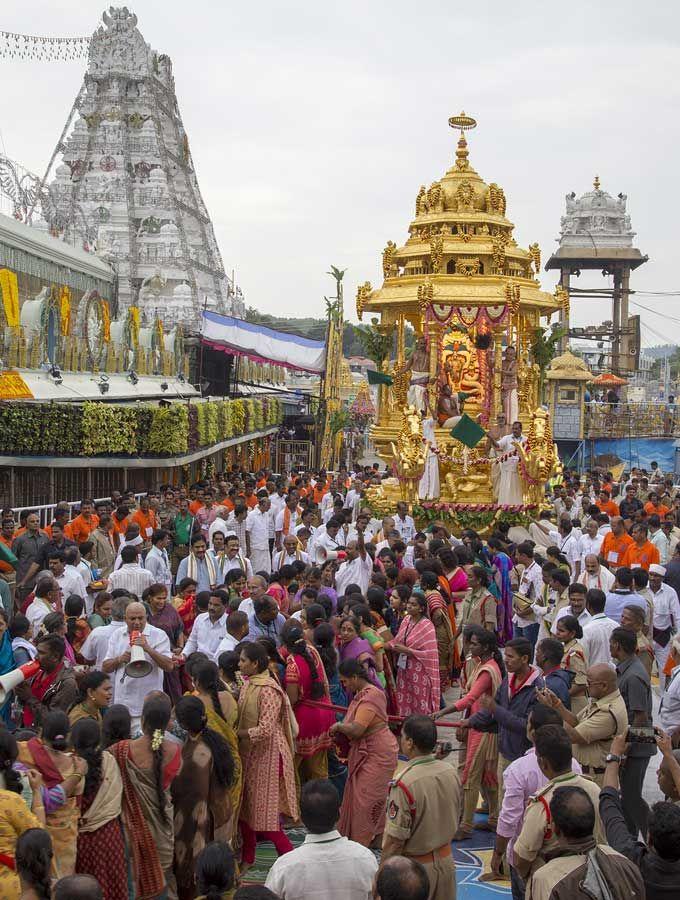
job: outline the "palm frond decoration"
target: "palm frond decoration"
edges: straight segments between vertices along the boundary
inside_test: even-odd
[[[379,371],[384,371],[385,364],[389,359],[392,351],[394,334],[394,326],[383,332],[373,326],[359,325],[357,326],[353,325],[354,332],[361,342],[367,357],[374,363]]]

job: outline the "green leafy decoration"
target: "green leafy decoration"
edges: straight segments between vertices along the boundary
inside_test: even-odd
[[[390,326],[385,334],[383,333],[374,326],[359,325],[353,327],[356,334],[363,346],[366,356],[374,362],[379,372],[383,372],[392,352],[394,331],[394,326]]]

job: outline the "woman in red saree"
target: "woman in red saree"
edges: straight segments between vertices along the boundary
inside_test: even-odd
[[[409,599],[406,606],[407,614],[401,624],[396,638],[388,645],[393,652],[396,674],[396,700],[399,717],[407,717],[412,714],[431,715],[440,708],[440,690],[439,659],[435,626],[427,617],[427,600],[422,595],[414,594]]]
[[[332,726],[331,732],[345,736],[349,742],[348,765],[348,779],[345,787],[338,828],[341,834],[365,846],[379,845],[385,822],[385,798],[397,764],[398,748],[396,739],[389,729],[385,693],[368,682],[365,670],[357,659],[347,659],[338,667],[343,687],[354,695],[343,721]]]
[[[151,692],[145,700],[141,718],[142,736],[134,740],[123,740],[109,748],[119,766],[123,787],[122,815],[132,866],[132,876],[137,900],[151,900],[165,894],[169,885],[174,889],[173,858],[174,845],[173,806],[169,791],[170,785],[181,769],[181,746],[164,738],[171,714],[171,701],[163,692]]]
[[[454,703],[436,713],[435,718],[443,717],[452,712],[464,711],[465,718],[458,727],[467,729],[467,741],[465,763],[461,779],[464,786],[464,805],[462,821],[454,840],[464,840],[472,836],[474,815],[480,791],[484,794],[489,806],[488,829],[494,830],[498,812],[498,784],[497,777],[498,755],[497,733],[483,732],[468,727],[467,722],[480,708],[480,699],[485,696],[494,697],[504,675],[504,666],[498,647],[495,633],[488,631],[477,625],[470,625],[466,631],[470,634],[469,651],[474,661],[478,663],[469,677],[467,693]]]
[[[421,587],[425,594],[427,602],[428,615],[435,628],[439,661],[440,689],[442,693],[451,683],[451,678],[454,660],[455,632],[455,622],[453,628],[447,611],[453,608],[451,604],[447,605],[439,590],[439,580],[435,572],[425,571],[421,577]]]
[[[298,726],[296,741],[295,764],[302,784],[307,780],[328,778],[328,751],[333,744],[329,729],[335,721],[335,714],[331,708],[329,688],[324,667],[317,650],[305,641],[303,628],[297,620],[289,619],[283,627],[281,634],[283,645],[280,652],[286,663],[284,679],[284,686],[294,712]],[[305,705],[305,699],[326,705],[328,709]]]

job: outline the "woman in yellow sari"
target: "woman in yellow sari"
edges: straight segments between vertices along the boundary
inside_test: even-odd
[[[19,762],[41,774],[44,785],[48,788],[60,787],[64,793],[65,801],[63,805],[51,810],[46,808],[46,828],[51,837],[54,850],[53,868],[57,879],[74,873],[75,867],[80,801],[84,787],[84,780],[87,769],[85,761],[66,751],[70,726],[68,716],[62,710],[53,710],[44,715],[40,738],[35,737],[26,742],[19,742]]]
[[[236,833],[242,790],[242,766],[238,739],[236,733],[238,714],[237,703],[230,691],[226,690],[220,679],[217,665],[209,661],[204,661],[195,667],[193,674],[194,684],[194,695],[203,701],[209,728],[217,732],[229,744],[234,760],[234,779],[229,789],[229,793],[232,809],[228,839],[232,840]]]

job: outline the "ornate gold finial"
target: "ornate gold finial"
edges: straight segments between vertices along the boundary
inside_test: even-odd
[[[456,153],[456,167],[460,170],[465,172],[469,167],[467,143],[464,133],[466,130],[470,130],[476,127],[477,123],[475,119],[467,115],[463,111],[457,116],[453,116],[448,119],[450,127],[460,129],[460,136]]]
[[[598,175],[596,175],[594,179],[593,188],[597,191],[601,190],[600,189],[600,180]]]
[[[367,281],[357,287],[356,307],[357,316],[361,322],[365,305],[369,298],[369,296],[372,291],[372,287],[370,282]]]

